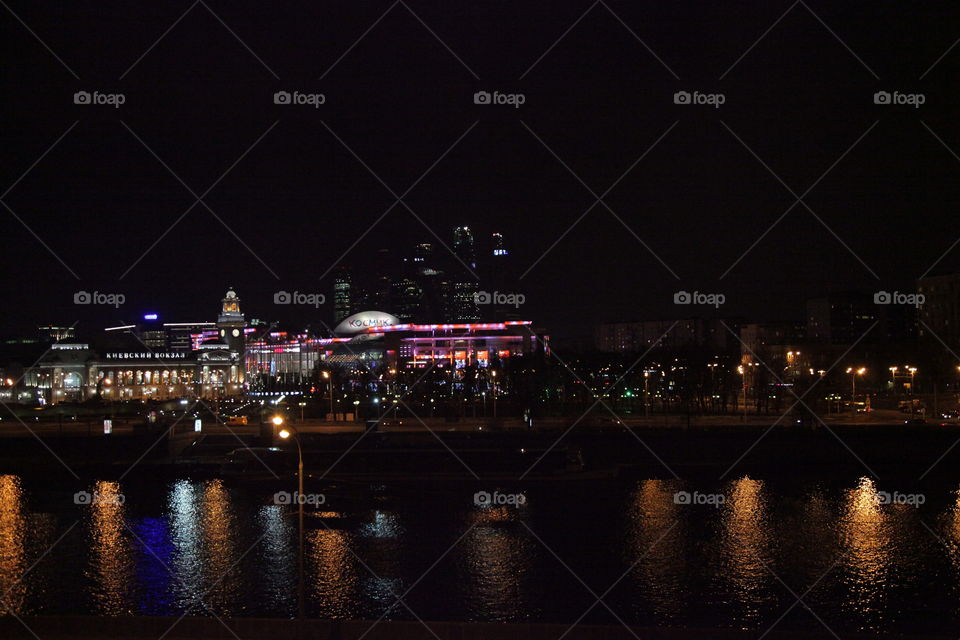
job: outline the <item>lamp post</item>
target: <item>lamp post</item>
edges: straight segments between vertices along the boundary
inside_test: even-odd
[[[493,378],[493,414],[494,420],[497,416],[496,401],[497,399],[496,370],[492,370],[491,374]]]
[[[644,416],[649,418],[649,395],[648,391],[649,373],[651,373],[647,370],[644,370],[643,374],[644,380]]]
[[[298,615],[300,620],[304,620],[304,524],[303,461],[302,450],[299,435],[295,430],[285,428],[278,431],[278,436],[283,439],[292,439],[296,443],[298,455],[298,492],[296,497],[298,505]],[[283,417],[275,416],[272,420],[273,424],[278,427],[283,424]]]
[[[865,367],[854,368],[852,367],[848,367],[845,372],[851,375],[852,386],[851,409],[852,413],[856,413],[855,399],[856,397],[856,375],[863,376],[866,370]]]
[[[747,409],[746,404],[747,403],[746,398],[746,378],[745,380],[746,372],[745,368],[742,364],[737,367],[738,374],[740,372],[742,379],[743,410],[741,420],[743,422],[745,422]]]
[[[335,421],[334,405],[333,392],[333,381],[328,371],[322,371],[322,377],[326,380],[328,380],[329,391],[330,401],[330,405],[331,421]]]
[[[911,408],[911,418],[915,418],[915,407],[916,403],[915,400],[916,396],[915,389],[915,374],[917,371],[917,367],[907,366],[907,369],[910,374]]]
[[[896,380],[896,376],[899,369],[896,365],[888,368],[891,373],[891,382],[892,388],[894,395],[897,395]]]

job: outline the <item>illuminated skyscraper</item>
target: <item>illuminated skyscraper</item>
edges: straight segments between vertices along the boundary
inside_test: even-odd
[[[334,281],[334,319],[335,325],[353,313],[354,288],[350,271],[347,267],[342,266],[337,269]]]

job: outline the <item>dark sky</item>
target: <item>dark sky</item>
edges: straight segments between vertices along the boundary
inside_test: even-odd
[[[9,0],[0,13],[3,97],[0,191],[9,210],[1,207],[4,334],[48,322],[102,326],[155,310],[169,320],[211,319],[228,284],[239,290],[248,317],[330,321],[330,311],[274,306],[273,291],[330,292],[330,279],[321,277],[355,241],[344,261],[358,267],[379,248],[451,240],[452,226],[468,223],[479,237],[502,231],[520,273],[539,260],[522,281],[526,316],[560,334],[586,333],[600,319],[674,318],[703,311],[671,304],[677,289],[725,293],[721,314],[762,320],[800,318],[805,298],[834,290],[907,290],[957,241],[960,161],[958,106],[960,8],[953,3],[728,2],[424,2],[69,2]],[[125,294],[121,309],[73,305],[78,290]],[[322,107],[273,104],[278,90],[325,94]],[[478,90],[525,94],[522,107],[473,104]],[[73,104],[78,90],[124,94],[122,107]],[[722,107],[673,104],[679,90],[724,94]],[[878,90],[924,94],[923,106],[873,104]],[[957,250],[940,260],[937,271],[957,268]],[[814,182],[803,202],[765,233]],[[551,247],[623,175],[599,203]],[[378,220],[413,183],[403,201]]]

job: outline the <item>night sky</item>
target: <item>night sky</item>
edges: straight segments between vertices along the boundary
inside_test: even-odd
[[[29,332],[37,323],[74,323],[93,330],[156,310],[166,320],[213,320],[226,286],[237,288],[247,317],[331,323],[333,310],[274,306],[275,290],[331,293],[330,269],[340,260],[359,269],[381,246],[402,250],[417,242],[451,243],[453,226],[468,224],[481,241],[501,231],[520,275],[537,262],[522,280],[526,317],[559,335],[585,334],[600,320],[676,318],[698,313],[766,320],[802,318],[805,298],[840,290],[911,290],[921,273],[958,269],[960,175],[958,97],[960,10],[955,3],[911,3],[747,2],[395,2],[35,2],[4,0],[0,21],[3,56],[3,109],[0,169],[3,314],[0,332]],[[672,305],[674,291],[724,292],[727,302],[718,312]],[[78,290],[125,294],[122,308],[73,305]],[[323,106],[275,105],[272,94],[280,90],[325,94]],[[525,94],[524,105],[474,105],[473,93],[481,90]],[[123,106],[75,105],[72,96],[78,91],[124,94]],[[873,104],[879,90],[924,94],[923,106]],[[675,91],[724,94],[723,106],[673,104]]]

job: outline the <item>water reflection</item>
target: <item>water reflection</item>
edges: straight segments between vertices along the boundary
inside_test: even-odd
[[[89,528],[91,541],[90,554],[90,570],[94,584],[93,601],[98,613],[105,615],[129,614],[133,612],[129,595],[135,564],[132,551],[126,535],[124,497],[118,483],[101,481],[92,486],[94,499],[89,507]]]
[[[508,506],[477,507],[468,517],[475,525],[463,540],[464,584],[465,596],[468,603],[467,614],[469,620],[498,621],[518,621],[527,619],[536,614],[537,605],[530,597],[529,573],[535,554],[535,544],[526,528],[519,522],[524,516],[525,504],[518,507]]]
[[[319,616],[333,618],[356,617],[358,581],[354,560],[349,547],[351,540],[348,533],[327,524],[307,532],[305,565],[308,575],[313,576],[309,584],[308,598],[320,604]],[[333,518],[340,514],[332,513],[322,513],[319,518]]]
[[[890,517],[880,505],[880,497],[872,479],[863,476],[855,488],[846,492],[843,502],[843,513],[840,526],[842,553],[840,564],[844,568],[847,597],[843,604],[845,610],[864,620],[865,628],[876,628],[884,606],[890,569],[892,540],[888,521]]]
[[[268,599],[272,610],[292,615],[296,609],[295,604],[290,596],[297,588],[297,556],[298,550],[296,542],[297,528],[295,521],[289,518],[285,519],[283,506],[269,505],[261,508],[257,515],[258,524],[262,527],[264,533],[262,541],[265,570],[258,572],[259,586],[262,596]]]
[[[770,588],[773,577],[770,571],[773,567],[771,528],[769,523],[763,481],[743,477],[731,483],[722,512],[721,527],[721,579],[725,584],[731,606],[732,623],[743,628],[751,628],[756,625],[765,606],[774,600]]]
[[[200,600],[221,615],[229,615],[235,610],[241,585],[236,564],[246,550],[237,547],[239,533],[230,495],[221,480],[212,480],[199,485],[186,481],[173,483],[168,500],[171,537],[174,548],[171,568],[178,580],[174,587],[178,592],[178,604],[185,607],[200,606]]]
[[[625,560],[630,564],[638,563],[634,575],[639,582],[639,589],[660,621],[676,620],[682,610],[685,593],[684,585],[687,565],[686,529],[680,518],[683,505],[678,505],[674,497],[680,486],[677,481],[658,479],[649,479],[641,482],[630,498],[627,516],[627,556]]]
[[[23,613],[27,590],[27,584],[20,579],[27,567],[26,556],[27,516],[25,511],[23,491],[19,477],[3,474],[0,478],[0,594],[6,594],[0,603],[3,612]]]

